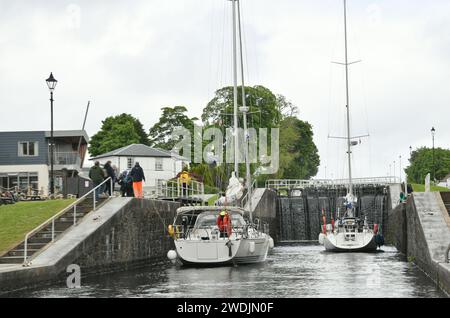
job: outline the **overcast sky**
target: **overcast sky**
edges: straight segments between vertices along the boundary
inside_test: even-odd
[[[187,105],[191,116],[200,116],[203,108],[219,87],[231,84],[231,2],[225,0],[59,1],[20,0],[12,1],[0,0],[0,101],[1,113],[0,130],[45,130],[50,128],[49,94],[44,81],[52,71],[59,82],[55,92],[55,129],[80,129],[87,101],[92,102],[86,129],[91,136],[97,131],[106,116],[127,112],[139,118],[147,131],[159,118],[161,106]],[[431,126],[436,127],[436,146],[450,148],[450,2],[446,0],[421,1],[411,0],[390,0],[380,1],[348,0],[349,60],[364,60],[350,68],[350,84],[353,134],[358,135],[371,134],[354,150],[355,176],[386,176],[395,159],[398,177],[400,154],[404,165],[409,157],[409,147],[431,146]],[[322,163],[318,177],[344,177],[346,173],[344,142],[328,139],[328,135],[342,136],[345,132],[344,68],[330,62],[343,60],[343,9],[341,0],[242,0],[247,85],[262,84],[278,94],[283,94],[300,108],[299,118],[312,123]]]

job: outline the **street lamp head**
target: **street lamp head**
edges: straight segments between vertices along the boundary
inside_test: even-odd
[[[49,90],[52,91],[54,90],[56,86],[58,81],[54,78],[52,72],[47,80],[46,80]]]
[[[433,135],[434,135],[436,131],[434,127],[432,127],[431,131]]]

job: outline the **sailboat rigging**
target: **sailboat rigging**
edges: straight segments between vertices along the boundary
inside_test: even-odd
[[[347,143],[348,175],[348,190],[345,199],[345,205],[346,211],[343,216],[338,215],[337,228],[333,219],[331,228],[327,227],[325,223],[325,217],[323,217],[324,221],[323,231],[319,236],[319,242],[322,243],[327,251],[340,252],[368,252],[375,251],[382,243],[382,237],[378,230],[378,225],[376,224],[372,227],[370,227],[365,217],[364,221],[356,217],[355,208],[357,201],[354,191],[354,187],[352,177],[352,147],[359,143],[352,140],[367,136],[362,136],[352,137],[351,133],[350,112],[349,72],[349,66],[361,61],[349,62],[348,59],[347,19],[347,1],[343,0],[344,8],[344,17],[345,63],[334,62],[332,63],[340,64],[345,66],[346,102],[346,111],[347,137],[329,137],[337,139],[345,139]]]
[[[196,266],[200,265],[209,266],[236,264],[260,263],[266,260],[269,249],[273,247],[273,239],[267,234],[260,231],[258,226],[254,224],[253,218],[251,190],[252,186],[249,160],[247,118],[248,109],[245,98],[244,72],[241,29],[240,0],[231,0],[233,13],[233,79],[234,125],[233,129],[234,135],[234,171],[230,179],[228,188],[224,198],[225,206],[196,206],[179,208],[173,223],[168,230],[175,243],[176,251],[170,250],[167,256],[171,261],[183,264]],[[240,142],[238,126],[238,109],[243,113],[244,139],[244,154],[246,166],[246,187],[248,199],[247,210],[240,207],[228,206],[227,197],[237,197],[237,193],[243,194],[241,190],[242,186],[238,180],[239,172],[239,146]],[[239,37],[240,60],[242,87],[242,107],[238,108],[238,33]]]

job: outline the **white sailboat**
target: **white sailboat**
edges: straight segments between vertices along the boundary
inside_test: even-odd
[[[350,126],[349,78],[348,70],[348,66],[357,62],[349,63],[348,60],[347,34],[347,7],[346,0],[344,0],[344,20],[345,42],[345,63],[337,63],[345,66],[346,81],[347,135],[345,138],[347,141],[348,167],[349,176],[348,192],[345,198],[345,214],[341,217],[338,216],[337,224],[333,223],[326,226],[325,216],[323,230],[319,237],[319,243],[323,244],[327,251],[338,252],[371,252],[376,251],[377,247],[381,245],[383,240],[381,234],[378,233],[378,225],[369,226],[366,218],[362,220],[356,216],[355,206],[357,201],[354,191],[352,179],[351,148],[357,144],[357,142],[352,141],[357,138],[366,137],[364,136],[352,137]],[[341,137],[334,137],[341,139]]]
[[[172,262],[178,262],[184,265],[202,266],[217,266],[234,264],[247,264],[264,262],[270,249],[274,244],[273,239],[267,234],[260,231],[259,226],[254,224],[251,203],[251,179],[248,144],[248,138],[245,138],[244,146],[246,167],[246,187],[249,199],[248,212],[241,207],[226,206],[227,198],[224,206],[196,206],[179,208],[173,224],[169,226],[169,233],[173,238],[176,250],[169,251],[167,255]],[[237,28],[239,32],[240,60],[241,70],[243,70],[243,60],[240,15],[240,5],[239,0],[231,0],[233,13],[233,57],[234,89],[234,130],[235,156],[234,171],[230,180],[235,182],[238,178],[239,164],[238,158],[239,152],[238,115],[238,81],[237,52]],[[244,135],[248,137],[247,124],[247,114],[248,110],[245,99],[244,71],[241,71],[242,76],[242,106],[239,110],[243,113]],[[231,227],[226,231],[220,231],[218,224],[218,218],[221,213],[225,213],[230,219]],[[241,189],[237,187],[229,187],[226,196],[237,196]]]

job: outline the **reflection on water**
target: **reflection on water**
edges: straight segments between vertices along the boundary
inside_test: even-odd
[[[168,266],[155,266],[143,269],[83,279],[81,289],[70,289],[58,286],[37,290],[27,291],[10,295],[17,297],[182,297],[328,297],[336,298],[351,297],[446,297],[436,287],[434,283],[415,266],[404,261],[403,257],[393,247],[385,247],[383,252],[371,254],[336,254],[324,252],[322,246],[310,245],[308,246],[285,246],[276,248],[265,264],[234,267],[206,268],[187,268]]]

